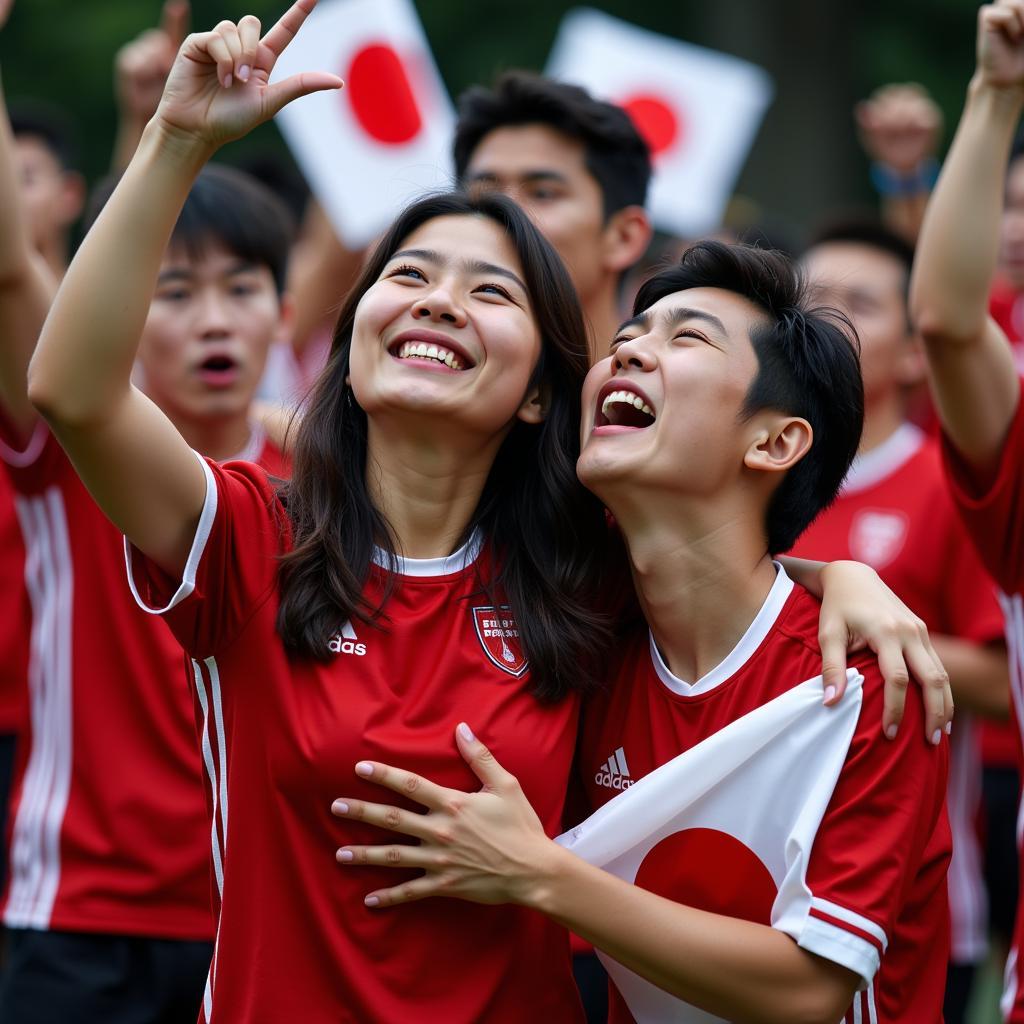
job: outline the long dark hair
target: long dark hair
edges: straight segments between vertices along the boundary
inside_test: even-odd
[[[428,197],[408,206],[381,240],[341,309],[328,362],[310,394],[294,446],[293,478],[282,494],[293,532],[293,546],[281,564],[278,627],[287,649],[295,655],[327,660],[329,640],[350,618],[373,624],[383,617],[387,594],[379,607],[371,606],[362,594],[376,544],[395,552],[394,532],[371,500],[366,487],[367,416],[346,384],[356,309],[364,294],[378,279],[388,261],[412,232],[434,218],[453,215],[487,217],[502,228],[519,256],[541,339],[541,352],[530,386],[543,389],[547,414],[539,426],[516,421],[499,450],[464,539],[478,529],[496,567],[496,578],[479,581],[492,602],[511,605],[530,666],[534,694],[541,700],[556,700],[572,689],[587,689],[609,636],[607,619],[598,612],[607,535],[601,506],[576,480],[581,385],[588,366],[584,322],[570,279],[556,253],[518,206],[500,195],[470,196],[454,193]]]

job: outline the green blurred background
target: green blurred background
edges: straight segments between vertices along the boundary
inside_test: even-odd
[[[925,84],[945,110],[947,126],[955,123],[972,63],[976,4],[966,0],[646,0],[625,0],[591,5],[643,27],[747,58],[770,71],[777,94],[738,186],[772,220],[797,234],[831,209],[872,201],[866,162],[855,140],[851,112],[854,102],[885,82],[916,80]],[[113,132],[112,59],[117,47],[159,19],[160,0],[17,0],[9,25],[0,36],[0,57],[9,97],[38,95],[66,107],[77,121],[82,168],[92,181],[107,168]],[[543,68],[562,16],[573,4],[536,0],[478,3],[461,0],[419,0],[418,10],[451,95],[510,66]],[[193,0],[193,27],[210,28],[219,20],[253,12],[267,23],[283,10],[283,0]],[[274,128],[267,127],[235,146],[234,155],[282,146]]]

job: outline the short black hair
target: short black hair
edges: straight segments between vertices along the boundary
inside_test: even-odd
[[[77,163],[77,148],[69,119],[62,110],[38,99],[11,101],[8,106],[8,114],[14,138],[31,138],[40,141],[55,158],[63,170],[74,170]]]
[[[835,243],[858,244],[879,250],[895,258],[904,268],[908,285],[912,269],[915,251],[911,243],[889,228],[875,216],[862,215],[830,220],[821,225],[812,235],[805,252],[821,245]]]
[[[803,459],[787,472],[768,503],[765,526],[770,553],[787,552],[814,518],[834,500],[858,448],[863,425],[864,399],[856,333],[850,321],[837,310],[810,307],[805,283],[796,264],[782,252],[709,240],[696,243],[684,253],[678,264],[652,277],[640,287],[633,307],[637,316],[668,294],[700,287],[720,288],[742,296],[764,311],[765,319],[751,328],[750,339],[759,363],[758,374],[748,390],[741,413],[744,420],[765,407],[807,419],[813,431],[812,447]]]
[[[294,236],[294,222],[285,205],[265,186],[243,171],[225,165],[207,164],[200,173],[189,194],[173,230],[170,243],[183,245],[191,258],[197,258],[211,241],[220,244],[246,262],[267,267],[271,271],[279,295],[284,291],[290,250]],[[112,177],[101,183],[91,195],[86,217],[86,227],[90,227],[116,187],[117,177]]]
[[[463,183],[473,153],[483,138],[492,131],[503,127],[540,123],[581,142],[584,146],[586,167],[601,188],[606,219],[627,206],[645,204],[652,171],[650,150],[626,111],[613,104],[597,100],[581,87],[559,82],[532,72],[514,70],[503,73],[491,87],[473,86],[459,97],[453,152],[457,178]]]

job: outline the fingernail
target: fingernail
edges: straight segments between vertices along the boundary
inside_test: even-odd
[[[367,762],[360,762],[355,765],[355,770],[358,775],[365,777],[370,777],[373,773],[373,765]]]
[[[250,65],[244,64],[239,67],[237,74],[238,79],[243,83],[248,81],[250,76]]]
[[[836,692],[836,687],[831,685],[825,689],[825,695],[824,693],[826,703],[834,699]]]
[[[467,742],[474,742],[475,737],[469,726],[465,722],[458,724],[457,731],[462,739]]]
[[[230,88],[232,83],[232,75],[229,73],[224,76],[222,80],[222,84],[224,88]]]
[[[354,855],[352,851],[342,849],[337,851],[336,857],[339,862],[350,862],[354,859]]]
[[[332,805],[332,810],[335,814],[342,815],[347,814],[349,810],[348,804],[340,800],[337,800]]]
[[[891,724],[885,728],[885,733],[886,737],[891,740],[896,738],[897,732],[897,727],[895,724]]]
[[[368,907],[377,907],[380,902],[378,897],[371,895],[364,898],[364,904]]]
[[[937,745],[941,742],[942,733],[940,729],[936,729],[932,735],[931,739],[932,745]]]
[[[945,732],[947,736],[951,735],[952,727],[952,721],[948,721],[945,725]]]

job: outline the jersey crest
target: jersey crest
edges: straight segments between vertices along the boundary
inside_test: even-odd
[[[510,606],[477,606],[472,609],[473,619],[477,637],[486,656],[495,666],[514,677],[521,677],[528,668],[528,662],[522,652],[519,630]]]
[[[899,511],[864,510],[855,516],[850,528],[849,547],[852,557],[869,565],[878,570],[891,563],[901,551],[906,539],[908,527],[907,517]]]

